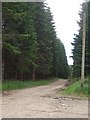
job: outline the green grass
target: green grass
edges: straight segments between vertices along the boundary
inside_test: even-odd
[[[15,81],[17,80],[7,81],[2,83],[2,91],[9,90],[14,90],[28,88],[37,86],[46,85],[47,85],[59,79],[55,78],[52,78],[54,79],[43,80],[31,81],[32,80],[24,81]],[[0,88],[1,90],[1,85]]]
[[[62,93],[64,94],[78,96],[84,96],[88,97],[88,94],[90,94],[90,88],[88,88],[88,84],[87,79],[84,80],[87,81],[83,83],[83,87],[81,87],[81,81],[80,80],[74,83],[63,90]]]
[[[2,83],[0,81],[0,92],[2,89]]]

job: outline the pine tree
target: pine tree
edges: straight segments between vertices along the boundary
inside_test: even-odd
[[[59,77],[66,78],[68,75],[68,68],[66,55],[65,50],[63,44],[59,41],[61,40],[57,39],[55,28],[55,24],[53,20],[53,16],[52,15],[49,7],[43,2],[35,2],[25,3],[21,2],[13,3],[9,3],[5,2],[7,3],[3,3],[2,7],[3,15],[2,13],[3,23],[3,36],[2,34],[3,40],[3,53],[4,73],[4,79],[17,79],[21,80],[32,79],[34,80],[40,78],[45,78],[53,76],[57,76]]]

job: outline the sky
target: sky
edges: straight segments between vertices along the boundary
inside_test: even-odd
[[[79,29],[79,27],[77,23],[78,20],[80,19],[78,14],[79,12],[80,10],[81,12],[81,5],[83,1],[84,0],[46,0],[46,4],[47,2],[48,4],[51,9],[51,13],[53,14],[53,18],[55,23],[57,35],[58,39],[59,37],[60,39],[63,43],[65,47],[66,54],[69,66],[70,65],[74,64],[73,63],[73,59],[69,57],[72,56],[71,50],[73,49],[73,45],[72,47],[71,42],[73,42],[74,34],[77,34]]]

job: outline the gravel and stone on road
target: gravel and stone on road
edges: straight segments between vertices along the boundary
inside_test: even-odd
[[[4,93],[2,98],[3,103],[2,108],[2,117],[5,118],[88,118],[88,100],[86,99],[80,99],[76,98],[76,99],[71,97],[63,96],[59,94],[59,96],[56,92],[56,89],[63,88],[66,82],[66,80],[59,80],[49,85],[36,87],[20,90],[15,90]]]

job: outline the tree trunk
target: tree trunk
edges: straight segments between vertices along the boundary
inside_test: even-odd
[[[16,69],[15,72],[15,80],[18,80],[18,76],[17,78],[18,74]]]
[[[33,66],[33,70],[32,77],[33,81],[35,81],[35,66]]]
[[[24,81],[23,76],[23,70],[21,73],[21,81]]]

